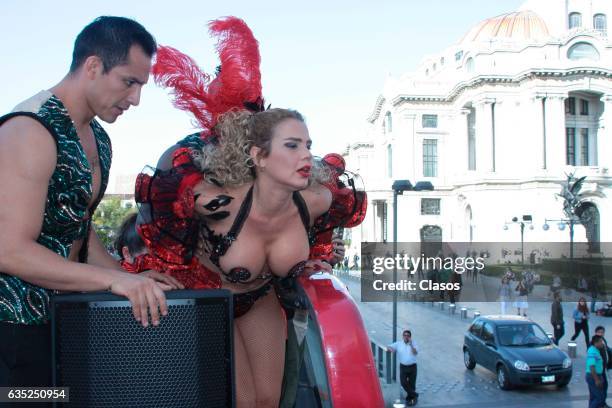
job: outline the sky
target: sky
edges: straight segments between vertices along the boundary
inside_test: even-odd
[[[315,0],[299,2],[279,1],[157,1],[106,0],[99,2],[64,0],[2,0],[0,23],[0,47],[3,56],[0,65],[0,113],[7,113],[19,102],[58,83],[68,71],[74,39],[84,26],[100,15],[115,15],[133,18],[145,26],[160,44],[172,46],[190,55],[207,72],[212,73],[218,62],[213,40],[208,36],[207,23],[222,16],[233,15],[245,20],[260,43],[262,81],[264,97],[271,106],[296,109],[306,117],[315,154],[322,155],[332,151],[342,152],[348,143],[364,139],[368,117],[388,75],[398,77],[414,70],[426,55],[436,53],[456,43],[473,26],[484,19],[518,9],[524,0],[437,0],[325,1]],[[183,137],[198,130],[189,114],[173,107],[166,90],[158,87],[151,80],[143,89],[140,105],[132,108],[111,125],[102,123],[111,136],[114,154],[110,189],[115,175],[139,173],[145,165],[154,165],[162,152]]]

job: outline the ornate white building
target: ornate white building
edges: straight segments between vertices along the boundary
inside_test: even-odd
[[[460,242],[520,242],[520,227],[511,222],[513,217],[531,216],[532,226],[525,229],[524,241],[538,242],[569,241],[568,228],[560,220],[564,219],[562,200],[556,197],[568,173],[586,177],[581,208],[592,219],[591,238],[604,242],[612,241],[612,86],[612,43],[607,31],[612,12],[612,0],[536,0],[526,2],[518,11],[487,19],[468,31],[458,43],[437,54],[425,57],[415,72],[396,78],[388,78],[369,118],[370,128],[365,141],[348,146],[348,168],[357,170],[364,180],[370,202],[367,219],[353,234],[354,241],[393,241],[392,180],[431,181],[435,191],[405,193],[398,197],[398,241],[442,240]],[[580,224],[576,229],[575,241],[586,241],[586,229]]]

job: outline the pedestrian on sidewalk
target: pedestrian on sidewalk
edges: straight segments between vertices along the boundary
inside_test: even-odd
[[[586,301],[585,297],[580,297],[576,308],[573,313],[575,332],[571,339],[573,341],[578,337],[581,331],[583,331],[585,338],[586,348],[589,349],[589,333],[588,320],[590,315]]]
[[[520,317],[522,308],[523,312],[523,316],[527,317],[528,301],[528,291],[526,283],[524,278],[521,278],[518,283],[515,289],[517,293],[517,297],[514,305],[517,309],[517,313]]]
[[[512,291],[509,280],[505,275],[501,280],[501,284],[499,290],[499,296],[501,311],[501,315],[505,315],[507,311],[507,308],[511,300],[512,296]]]
[[[554,336],[553,341],[558,347],[560,339],[561,339],[565,333],[563,315],[563,311],[561,301],[561,296],[559,292],[552,292],[555,294],[553,295],[554,299],[551,308],[551,316],[550,320],[553,327],[554,332]]]
[[[608,407],[608,406],[605,400],[607,396],[608,388],[607,370],[612,369],[612,349],[608,346],[607,341],[605,338],[605,328],[602,326],[597,326],[595,330],[595,335],[601,336],[604,344],[603,348],[599,349],[601,355],[603,360],[604,375],[603,376],[604,384],[603,389],[604,403],[603,407]]]
[[[407,394],[406,401],[407,406],[413,406],[417,404],[419,394],[416,391],[417,367],[417,362],[416,357],[418,353],[418,347],[416,343],[412,338],[411,330],[403,330],[402,340],[388,345],[388,351],[397,353],[400,365],[400,383]]]
[[[591,345],[587,351],[585,377],[589,390],[589,403],[588,408],[600,408],[605,406],[604,381],[605,375],[603,361],[600,351],[604,348],[604,342],[602,336],[594,335],[591,341]]]

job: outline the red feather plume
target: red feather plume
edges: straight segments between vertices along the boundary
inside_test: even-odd
[[[227,17],[210,22],[209,26],[210,34],[219,38],[216,47],[221,62],[219,75],[211,81],[209,75],[202,71],[190,57],[171,47],[162,46],[158,47],[157,58],[152,70],[155,81],[158,85],[173,88],[174,104],[177,108],[191,112],[201,127],[205,130],[204,134],[208,135],[216,123],[218,116],[234,108],[245,109],[245,103],[263,106],[261,85],[260,58],[257,41],[244,21],[235,17]]]

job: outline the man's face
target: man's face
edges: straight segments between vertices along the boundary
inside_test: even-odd
[[[408,333],[404,333],[403,335],[403,339],[405,343],[408,343],[411,339],[411,335]]]
[[[596,331],[595,334],[600,336],[603,337],[605,336],[605,329],[600,329]]]
[[[114,67],[104,74],[101,60],[93,73],[89,77],[91,81],[88,88],[88,102],[95,115],[107,123],[113,123],[121,114],[132,106],[138,105],[139,103],[142,86],[147,83],[151,66],[151,58],[147,56],[139,45],[133,45],[130,49],[126,63]]]

